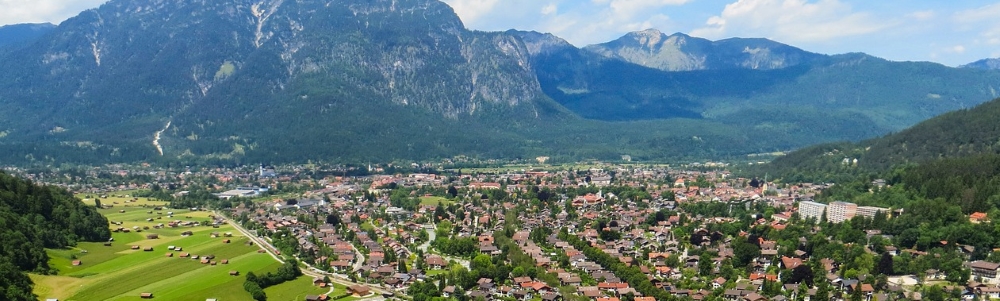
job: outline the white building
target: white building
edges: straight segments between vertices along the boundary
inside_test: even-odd
[[[827,205],[811,201],[801,201],[798,206],[800,217],[804,219],[813,218],[818,222],[827,208]]]

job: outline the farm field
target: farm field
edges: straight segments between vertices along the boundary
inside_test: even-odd
[[[342,294],[346,291],[346,287],[335,283],[332,291],[330,287],[321,288],[313,284],[313,277],[303,275],[293,281],[289,281],[281,284],[269,287],[264,290],[269,300],[305,300],[306,295],[319,295],[326,294],[331,298]],[[341,300],[352,300],[352,298],[338,299]]]
[[[180,209],[155,208],[166,206],[165,202],[142,198],[116,197],[110,195],[101,199],[102,205],[112,207],[98,210],[112,222],[111,229],[129,230],[113,232],[110,246],[97,242],[79,243],[74,249],[48,250],[50,267],[59,270],[59,275],[29,275],[35,283],[35,292],[41,299],[54,298],[61,300],[140,300],[141,293],[152,293],[156,300],[203,300],[213,298],[221,300],[252,300],[243,287],[246,273],[252,271],[257,274],[276,271],[281,265],[267,254],[258,253],[258,247],[246,244],[249,240],[227,223],[212,227],[211,212]],[[274,289],[278,296],[291,296],[312,294],[320,289],[311,285],[311,278],[305,277],[304,282],[285,284]],[[215,256],[207,264],[200,261],[207,255]],[[183,248],[181,251],[169,250],[170,246]],[[84,199],[85,203],[93,205],[94,199]],[[178,227],[169,227],[170,222],[178,223]],[[239,276],[230,275],[234,270]],[[328,287],[320,293],[327,293]]]

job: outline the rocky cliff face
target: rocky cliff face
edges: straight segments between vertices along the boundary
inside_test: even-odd
[[[544,97],[532,70],[526,45],[514,35],[468,31],[448,5],[434,0],[245,0],[223,1],[193,0],[114,0],[65,21],[42,41],[0,56],[0,67],[12,71],[0,76],[0,100],[4,105],[0,112],[0,130],[10,137],[30,137],[110,145],[116,140],[145,141],[162,153],[161,145],[148,142],[162,134],[171,143],[192,144],[214,135],[223,138],[260,136],[251,128],[229,128],[222,133],[203,133],[206,123],[216,124],[237,118],[264,122],[272,118],[298,118],[319,124],[311,115],[317,107],[294,106],[294,102],[321,96],[354,106],[361,112],[385,102],[450,119],[473,118],[483,110],[532,112],[532,102]],[[260,116],[274,106],[287,106],[280,116]],[[524,119],[538,118],[526,113]],[[370,109],[373,119],[379,113]],[[422,120],[408,120],[415,125]]]

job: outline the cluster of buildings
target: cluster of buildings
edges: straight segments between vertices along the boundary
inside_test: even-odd
[[[798,205],[798,212],[803,219],[807,219],[811,218],[819,222],[825,214],[827,221],[834,223],[840,223],[851,219],[857,216],[862,216],[868,218],[873,218],[879,213],[885,214],[888,218],[896,214],[902,213],[901,209],[894,211],[889,208],[866,206],[859,206],[853,203],[838,201],[832,202],[828,204],[819,203],[814,201],[801,201]]]

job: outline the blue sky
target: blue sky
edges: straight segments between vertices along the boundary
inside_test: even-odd
[[[960,0],[941,1],[907,0],[443,0],[451,5],[470,29],[491,31],[513,29],[550,32],[580,46],[609,41],[631,31],[655,28],[667,33],[679,32],[714,40],[732,37],[764,37],[815,52],[829,54],[861,52],[892,60],[932,61],[954,66],[989,57],[1000,57],[1000,2]],[[96,7],[107,0],[0,0],[0,24],[35,22],[60,22],[86,9]]]

